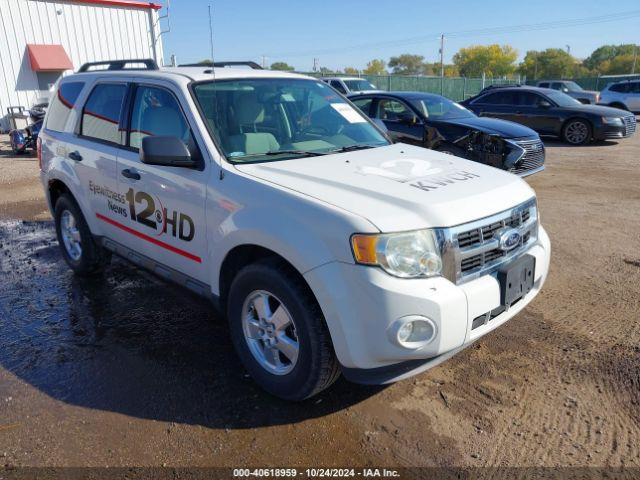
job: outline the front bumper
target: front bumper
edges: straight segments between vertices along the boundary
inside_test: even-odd
[[[485,275],[458,286],[443,277],[427,279],[402,279],[394,277],[377,268],[335,262],[321,266],[306,273],[305,278],[316,295],[328,324],[336,353],[347,378],[364,383],[386,383],[402,379],[436,365],[507,321],[523,309],[539,292],[547,276],[550,258],[550,241],[544,229],[540,227],[537,242],[524,252],[534,256],[536,260],[533,289],[520,301],[485,324],[472,328],[473,320],[501,306],[499,282],[494,275]],[[412,315],[428,317],[436,326],[436,335],[430,343],[417,349],[408,349],[398,344],[390,334],[399,319]]]

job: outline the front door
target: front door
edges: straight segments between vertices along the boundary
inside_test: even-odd
[[[119,242],[139,253],[162,265],[155,265],[156,273],[174,278],[176,271],[205,284],[211,283],[207,273],[205,204],[207,180],[211,170],[205,162],[186,117],[180,106],[179,93],[172,91],[170,85],[157,84],[140,84],[133,87],[130,100],[131,110],[130,119],[127,123],[126,147],[118,156],[118,189],[125,199],[129,220],[123,220]],[[193,157],[200,160],[200,168],[187,168],[142,164],[139,154],[143,138],[149,135],[178,137],[188,145]],[[172,269],[163,271],[162,266]]]

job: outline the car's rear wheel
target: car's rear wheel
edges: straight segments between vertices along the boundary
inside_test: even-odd
[[[563,138],[565,142],[574,145],[583,145],[587,143],[591,140],[591,126],[587,121],[580,119],[572,119],[567,122],[563,129]]]
[[[274,395],[287,400],[299,401],[315,395],[329,386],[338,378],[340,371],[323,315],[315,299],[298,274],[282,262],[271,260],[250,265],[242,269],[232,282],[227,303],[227,311],[233,343],[242,362],[254,380],[264,389]]]
[[[55,214],[54,218],[57,236],[63,257],[71,269],[79,275],[88,275],[100,272],[110,259],[111,255],[96,244],[95,240],[78,205],[70,195],[64,194],[58,198],[55,207]]]

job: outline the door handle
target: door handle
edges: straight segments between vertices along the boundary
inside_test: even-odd
[[[83,160],[83,158],[78,151],[73,151],[68,154],[68,158],[77,162],[79,162]]]
[[[140,180],[141,178],[140,174],[136,172],[129,169],[125,169],[121,171],[121,174],[125,177],[134,180]]]

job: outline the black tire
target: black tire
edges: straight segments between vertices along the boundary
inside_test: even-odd
[[[275,260],[266,260],[245,267],[235,277],[230,288],[227,304],[227,312],[231,336],[237,353],[252,378],[266,391],[285,400],[301,401],[315,395],[330,386],[340,375],[339,365],[334,352],[329,332],[319,305],[299,274],[282,262]],[[299,346],[297,360],[289,373],[278,375],[267,370],[255,357],[250,348],[243,329],[243,308],[246,300],[256,291],[266,291],[275,296],[286,308],[292,317]]]
[[[435,150],[443,153],[455,156],[461,158],[465,159],[469,159],[468,153],[461,148],[454,145],[446,144],[438,146]]]
[[[575,146],[584,145],[590,142],[592,138],[592,127],[588,121],[579,118],[575,118],[567,121],[563,127],[562,132],[562,138],[565,142]]]
[[[81,276],[86,276],[100,273],[109,262],[111,258],[111,254],[98,245],[90,231],[85,219],[79,207],[73,197],[68,194],[62,194],[58,199],[55,206],[54,217],[57,237],[64,260],[75,273]],[[79,258],[74,259],[67,250],[63,236],[61,223],[64,212],[69,212],[75,220],[77,229],[80,236],[80,242],[81,252]]]

